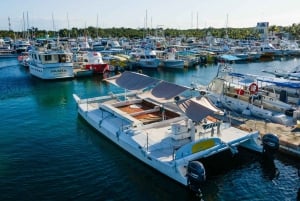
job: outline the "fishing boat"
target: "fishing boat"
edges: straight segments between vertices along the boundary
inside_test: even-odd
[[[152,50],[144,49],[139,48],[141,49],[136,49],[131,52],[130,55],[131,59],[130,60],[132,64],[139,66],[137,67],[146,68],[157,68],[160,64],[160,60],[161,59],[157,58],[156,51]]]
[[[172,179],[188,187],[196,193],[200,193],[200,187],[206,179],[206,170],[201,160],[227,150],[232,152],[232,154],[237,154],[239,146],[261,153],[267,153],[272,155],[278,148],[278,144],[269,142],[276,142],[276,136],[271,135],[262,145],[258,140],[259,135],[258,131],[247,131],[231,126],[229,122],[223,122],[215,117],[214,114],[223,115],[222,111],[214,106],[206,97],[202,97],[184,98],[183,93],[189,92],[190,88],[178,85],[137,73],[125,71],[121,74],[105,79],[110,83],[114,84],[121,88],[125,92],[116,94],[112,93],[104,96],[82,99],[77,95],[73,94],[74,99],[77,103],[78,114],[101,134],[108,138],[117,145],[141,161]]]
[[[87,61],[84,65],[86,69],[91,69],[94,73],[98,74],[102,74],[109,71],[109,65],[103,61],[102,54],[99,52],[95,51],[89,52],[91,51],[87,52]]]
[[[103,50],[105,51],[101,51],[103,62],[108,64],[109,66],[109,71],[113,71],[113,72],[118,70],[122,70],[126,67],[127,67],[130,57],[130,56],[123,54],[121,54],[117,52],[110,50]]]
[[[31,45],[29,41],[30,40],[17,40],[14,44],[14,48],[19,55],[20,53],[28,51]]]
[[[286,86],[287,82],[283,80],[280,82],[273,79],[261,76],[231,72],[232,68],[227,65],[222,65],[219,69],[216,77],[211,81],[206,90],[206,92],[202,90],[202,94],[207,92],[206,96],[215,104],[221,107],[224,107],[244,115],[252,116],[289,126],[295,125],[294,124],[293,114],[298,112],[295,107],[287,102],[288,97],[286,93],[278,93],[274,90],[271,90],[272,86],[281,84]],[[298,83],[290,83],[290,85],[295,85],[299,87],[300,82]]]
[[[178,58],[178,56],[176,56],[176,52],[175,48],[170,48],[166,53],[165,51],[165,56],[161,59],[162,65],[165,68],[170,68],[183,69],[184,67],[184,60]]]
[[[29,70],[31,74],[32,75],[39,78],[47,80],[58,79],[73,78],[74,76],[73,70],[72,53],[68,51],[61,49],[51,49],[39,48],[35,48],[29,51],[29,53],[30,62],[29,63]]]

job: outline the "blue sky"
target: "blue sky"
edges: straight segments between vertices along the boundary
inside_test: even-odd
[[[255,27],[257,22],[267,21],[272,25],[290,26],[294,23],[300,23],[300,0],[151,0],[149,1],[139,0],[41,0],[1,0],[0,25],[0,30],[8,30],[8,17],[10,17],[11,27],[14,31],[23,31],[23,14],[27,22],[27,13],[28,15],[29,27],[35,26],[39,29],[56,30],[75,27],[80,28],[91,26],[102,28],[119,27],[139,28],[144,27],[147,20],[147,27],[154,28],[158,27],[182,29],[214,27],[217,28],[226,27],[226,23],[230,27]]]

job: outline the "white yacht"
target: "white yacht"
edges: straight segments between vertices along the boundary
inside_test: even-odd
[[[140,67],[143,68],[155,68],[159,67],[160,63],[160,59],[156,57],[156,51],[153,50],[137,49],[130,53],[131,59],[133,61]]]
[[[48,79],[46,80],[54,79],[73,78],[74,76],[73,70],[72,53],[65,50],[59,49],[61,50],[47,49],[42,48],[40,49],[34,49],[29,51],[30,62],[29,63],[29,68],[30,72],[32,75],[42,79]]]
[[[238,153],[238,145],[261,153],[272,153],[279,148],[278,139],[273,135],[264,141],[263,139],[264,148],[258,140],[259,135],[258,131],[247,131],[239,129],[230,125],[228,121],[226,124],[212,115],[223,112],[211,104],[206,97],[196,97],[189,99],[183,98],[182,93],[188,92],[189,88],[160,80],[141,74],[125,71],[124,73],[107,79],[108,82],[115,84],[125,90],[123,93],[85,99],[80,99],[75,93],[73,96],[77,103],[77,109],[80,116],[84,119],[102,135],[103,135],[141,161],[174,180],[188,187],[197,193],[200,192],[200,186],[206,177],[205,168],[201,160],[224,151],[230,151],[234,154]],[[271,141],[276,143],[266,143]]]

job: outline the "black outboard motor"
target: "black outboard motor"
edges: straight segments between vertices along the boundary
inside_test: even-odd
[[[276,135],[269,133],[267,134],[265,134],[262,138],[263,152],[263,156],[268,158],[269,159],[273,159],[275,154],[279,149],[279,139]]]
[[[198,161],[191,161],[188,163],[187,172],[187,176],[188,184],[189,188],[197,194],[201,195],[200,185],[206,180],[206,176],[205,169],[202,163]]]

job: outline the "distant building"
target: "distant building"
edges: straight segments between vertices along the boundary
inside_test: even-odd
[[[269,22],[258,22],[256,28],[257,32],[258,32],[261,39],[263,40],[267,40],[268,38],[268,34]]]

